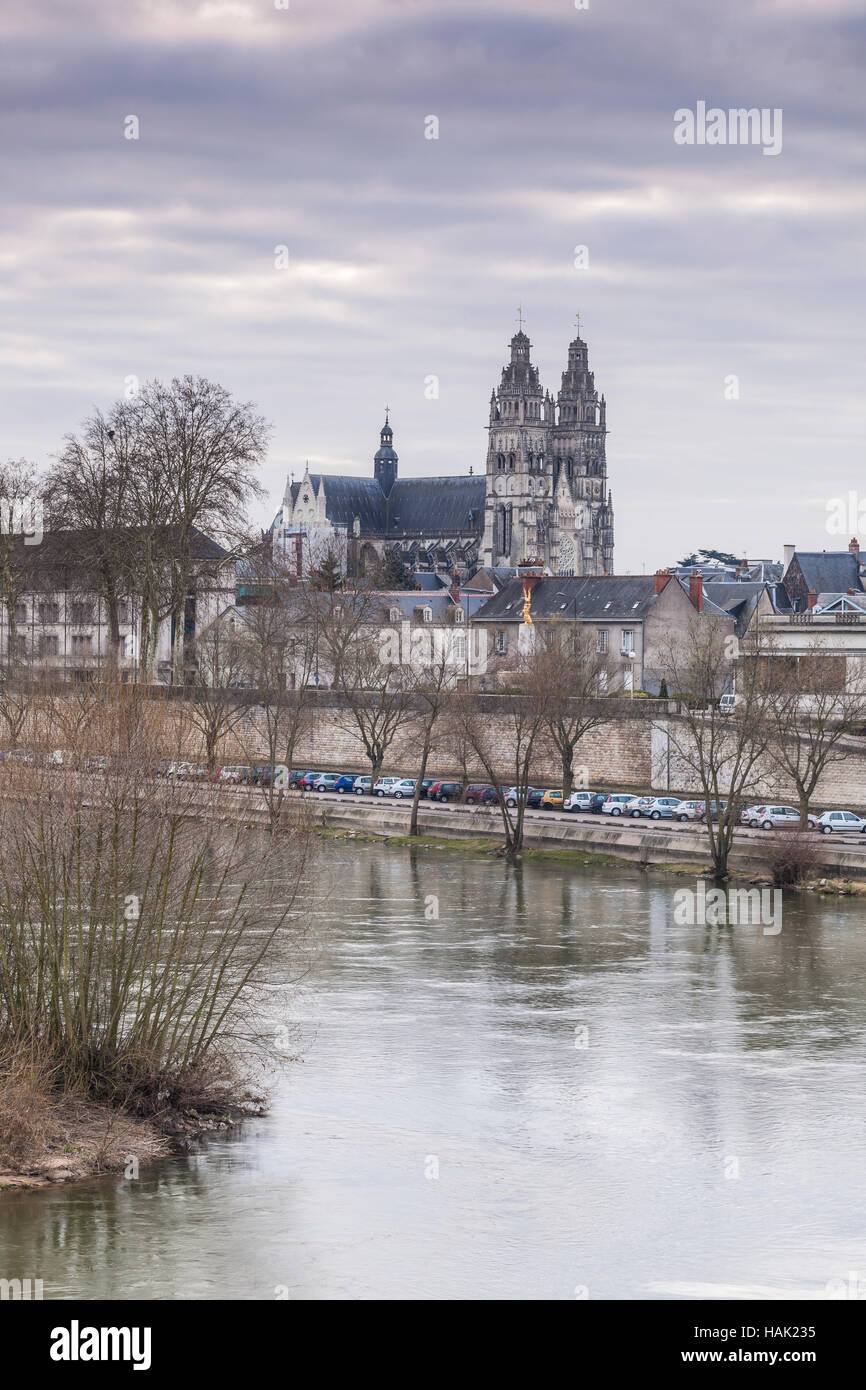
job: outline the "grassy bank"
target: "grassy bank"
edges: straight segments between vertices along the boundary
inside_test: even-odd
[[[503,856],[502,841],[486,837],[439,838],[432,836],[391,835],[317,825],[314,830],[318,838],[329,841],[351,841],[376,843],[395,848],[452,853],[461,856]],[[653,873],[693,878],[706,876],[694,864],[670,862],[647,863],[608,854],[592,853],[581,847],[528,848],[520,851],[520,861],[567,865],[572,868],[586,866],[629,870],[638,875]],[[787,885],[788,891],[805,891],[832,896],[866,896],[866,880],[846,879],[812,875],[802,883]],[[731,870],[730,881],[762,885],[772,883],[771,874],[739,873]]]
[[[278,836],[234,825],[219,788],[213,788],[206,816],[183,787],[141,773],[142,758],[132,756],[103,778],[96,797],[91,778],[71,774],[58,779],[36,765],[0,763],[0,1153],[0,1185],[62,1181],[142,1163],[188,1147],[203,1133],[262,1110],[251,1091],[251,1077],[273,1050],[274,1031],[260,1021],[275,1003],[273,969],[278,957],[287,988],[306,968],[306,928],[293,906],[307,860],[310,832],[303,815],[286,817]]]

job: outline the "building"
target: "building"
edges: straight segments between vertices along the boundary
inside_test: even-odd
[[[549,623],[578,623],[595,631],[596,651],[608,658],[607,687],[610,692],[642,690],[657,696],[666,676],[666,647],[701,614],[714,617],[733,635],[735,620],[709,598],[698,573],[694,572],[687,587],[663,570],[652,576],[603,576],[581,577],[542,575],[534,580],[530,598],[530,615],[533,626]],[[472,622],[488,629],[489,670],[495,679],[497,665],[505,672],[517,659],[526,627],[524,615],[524,582],[522,578],[510,581],[478,611]]]
[[[584,340],[577,336],[569,346],[567,366],[556,399],[541,388],[538,371],[530,359],[531,344],[522,329],[511,339],[510,358],[490,399],[485,473],[402,479],[388,412],[370,478],[305,472],[300,482],[289,479],[281,508],[272,526],[275,549],[299,577],[307,574],[326,548],[338,553],[348,574],[369,574],[388,551],[414,572],[457,571],[467,577],[480,567],[514,567],[526,558],[539,558],[556,573],[582,575],[610,573],[613,565],[613,506],[606,480],[606,402],[596,391]]]

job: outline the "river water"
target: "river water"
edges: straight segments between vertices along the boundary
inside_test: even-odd
[[[271,1113],[231,1135],[212,1137],[196,1156],[169,1160],[133,1181],[117,1178],[0,1197],[1,1264],[21,1277],[43,1278],[46,1298],[552,1298],[825,1297],[828,1281],[866,1279],[866,915],[856,900],[785,899],[782,932],[675,925],[671,897],[683,879],[531,862],[515,868],[493,859],[342,844],[326,846],[317,870],[330,891],[314,905],[322,944],[310,977],[291,1003],[301,1057],[276,1076]]]

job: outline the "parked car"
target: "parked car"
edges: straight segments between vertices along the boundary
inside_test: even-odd
[[[562,790],[549,789],[544,791],[541,800],[541,806],[550,809],[562,809],[564,799]]]
[[[782,805],[764,805],[750,808],[749,817],[746,823],[753,828],[772,829],[777,826],[795,828],[800,824],[800,813],[796,808]]]
[[[678,821],[682,822],[691,821],[703,821],[705,812],[704,803],[700,801],[694,801],[684,800],[679,803],[674,813],[674,818]]]
[[[301,791],[311,790],[318,778],[322,776],[321,772],[315,770],[311,770],[303,773],[299,779],[297,784]]]
[[[342,774],[338,776],[332,790],[342,795],[353,791],[356,778],[354,774]]]
[[[319,776],[313,784],[313,789],[317,792],[327,792],[334,791],[341,774],[331,773],[324,773]]]
[[[651,800],[649,804],[642,813],[652,820],[658,820],[662,818],[673,818],[677,808],[680,804],[679,798],[670,797],[656,797]]]
[[[469,804],[488,804],[494,802],[498,799],[498,793],[496,788],[490,784],[471,784],[467,786],[464,799]]]
[[[622,793],[620,794],[607,794],[601,808],[602,813],[614,816],[621,816],[624,812],[629,803],[635,800],[634,794],[630,793]]]
[[[298,789],[305,774],[302,770],[292,769],[289,773],[289,777],[288,784],[290,789]]]
[[[735,711],[738,705],[742,703],[743,697],[732,693],[722,694],[719,700],[718,707],[720,712],[724,714],[730,714]]]
[[[462,786],[461,782],[445,781],[440,781],[433,784],[428,793],[428,799],[443,803],[460,800],[462,792]]]
[[[414,797],[416,783],[416,779],[398,779],[392,786],[389,793],[395,799],[410,799]]]
[[[370,776],[359,776],[354,779],[352,791],[357,795],[372,794],[372,781]]]
[[[589,808],[592,814],[600,814],[603,806],[607,798],[607,793],[597,791],[591,794],[592,800]]]
[[[642,796],[633,798],[624,808],[624,812],[634,818],[638,818],[647,812],[646,810],[654,799],[652,796]]]
[[[438,779],[430,778],[426,778],[421,781],[420,799],[426,799],[430,789]]]
[[[727,811],[728,803],[725,799],[718,802],[714,801],[709,801],[709,820],[718,822],[720,815]],[[703,807],[704,811],[703,819],[706,821],[707,817],[707,808]]]
[[[383,797],[390,794],[394,784],[402,779],[390,776],[388,777],[380,777],[375,784],[373,788],[373,794],[379,797]]]
[[[535,808],[540,806],[544,795],[544,790],[532,787],[528,787],[526,791],[525,806]],[[510,808],[516,808],[518,804],[517,787],[506,788],[503,794],[506,806]]]
[[[593,807],[593,801],[597,794],[589,791],[573,791],[563,803],[563,810],[570,812],[591,812]]]
[[[219,781],[234,784],[246,784],[252,782],[253,778],[253,770],[251,766],[247,765],[227,765],[220,768],[219,775]]]
[[[866,832],[866,818],[861,817],[852,812],[843,810],[830,810],[815,818],[816,827],[826,834],[837,832]]]

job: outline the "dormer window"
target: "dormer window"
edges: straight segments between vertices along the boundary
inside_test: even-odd
[[[465,614],[463,608],[459,606],[455,608],[454,619],[455,623],[462,624],[465,619]]]
[[[389,619],[391,622],[395,622],[399,621],[401,614],[401,610],[396,607],[391,607],[389,614]]]
[[[422,621],[425,623],[432,623],[433,616],[431,607],[424,607],[422,610]]]

